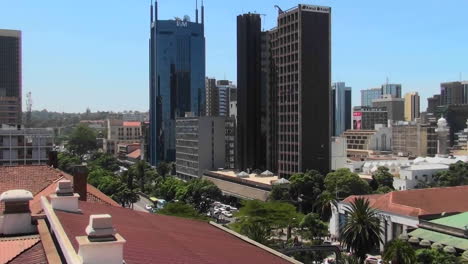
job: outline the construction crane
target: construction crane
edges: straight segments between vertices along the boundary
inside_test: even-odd
[[[32,108],[32,93],[30,92],[29,91],[26,97],[26,104],[27,108],[26,119],[26,126],[29,127],[31,126],[31,122]]]

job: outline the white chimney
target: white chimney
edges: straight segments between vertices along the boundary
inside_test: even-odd
[[[5,192],[0,195],[0,202],[4,202],[5,206],[5,209],[3,213],[3,220],[0,224],[0,234],[7,235],[11,235],[28,234],[37,232],[36,226],[32,224],[31,213],[29,206],[29,201],[33,199],[32,193],[26,190],[10,190]]]
[[[126,241],[117,233],[112,224],[112,217],[107,214],[102,214],[98,215],[90,215],[90,220],[89,224],[86,228],[86,232],[87,236],[76,237],[79,246],[78,253],[82,260],[82,263],[91,264],[105,263],[110,264],[120,264],[124,263],[123,256],[123,248]]]
[[[78,205],[78,199],[80,195],[76,193],[73,193],[73,188],[70,180],[60,180],[56,189],[56,193],[49,196],[53,210],[54,209],[71,212],[80,212]]]

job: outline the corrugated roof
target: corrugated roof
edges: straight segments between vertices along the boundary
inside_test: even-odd
[[[140,158],[141,154],[141,149],[136,149],[136,150],[128,154],[127,155],[128,158],[136,159]]]
[[[468,212],[463,212],[465,213],[462,213],[450,216],[432,220],[430,222],[438,224],[452,227],[461,229],[465,229],[465,228],[468,224]]]
[[[23,252],[35,245],[40,241],[40,237],[37,235],[32,236],[10,237],[4,238],[0,238],[0,263],[7,263],[14,258],[19,255]]]
[[[289,263],[289,262],[238,238],[205,222],[161,215],[157,215],[134,211],[129,209],[89,203],[80,201],[79,206],[82,211],[82,214],[69,213],[62,211],[55,211],[68,237],[77,251],[78,245],[75,237],[85,235],[85,230],[91,214],[110,214],[115,228],[120,235],[127,241],[124,247],[124,261],[129,264],[158,263],[209,263],[215,264],[222,263],[240,263],[244,264],[253,263]]]
[[[421,228],[419,228],[409,233],[410,236],[416,237],[434,242],[440,243],[444,245],[449,246],[463,250],[468,250],[468,239],[454,236],[429,230]]]
[[[123,124],[124,127],[137,127],[141,126],[141,122],[128,121],[124,121]]]
[[[448,213],[453,212],[464,212],[468,211],[468,185],[465,186],[419,189],[412,190],[398,191],[391,192],[380,196],[371,195],[355,196],[354,195],[349,197],[344,200],[345,203],[349,203],[358,197],[368,198],[372,207],[381,211],[390,212],[401,215],[416,217],[429,214],[438,214],[444,212]]]

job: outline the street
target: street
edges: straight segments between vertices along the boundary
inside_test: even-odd
[[[140,195],[139,194],[140,199],[139,201],[133,204],[133,209],[137,211],[149,212],[145,209],[145,205],[148,204],[152,205],[153,203],[153,202],[146,198]]]

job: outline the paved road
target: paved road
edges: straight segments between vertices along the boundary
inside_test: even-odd
[[[149,212],[145,209],[145,205],[148,204],[153,204],[150,200],[140,195],[140,200],[137,202],[133,204],[133,209],[137,211]]]

